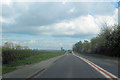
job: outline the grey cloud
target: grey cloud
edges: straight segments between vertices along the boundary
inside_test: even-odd
[[[85,39],[89,39],[96,36],[96,34],[90,34],[92,33],[88,34],[80,34],[68,35],[52,35],[55,37],[65,37],[78,38]]]
[[[11,6],[3,5],[3,9],[2,13],[3,18],[8,18],[16,16],[14,15],[18,15],[15,19],[15,23],[11,24],[3,23],[3,33],[6,34],[14,33],[15,34],[23,34],[36,35],[40,35],[40,37],[43,33],[44,32],[45,34],[45,31],[48,32],[47,30],[37,30],[37,27],[42,26],[55,24],[65,20],[67,20],[69,21],[76,18],[80,16],[86,15],[91,12],[92,13],[96,15],[111,15],[113,13],[114,7],[113,5],[109,5],[112,3],[90,3],[84,2],[86,3],[80,2],[76,3],[76,2],[67,3],[64,5],[59,2],[52,2],[54,3],[48,2],[44,3],[40,2],[42,3],[13,3]],[[52,35],[50,36],[61,37],[79,37],[90,36],[88,35],[76,34],[74,35]],[[70,13],[69,10],[71,9],[73,8],[75,9],[73,13]],[[51,29],[49,29],[52,30],[52,26],[51,25]]]
[[[12,6],[6,6],[8,5],[3,6],[3,14],[2,16],[6,18],[12,17],[16,15],[17,14],[19,14],[19,18],[18,16],[15,20],[17,24],[17,25],[26,26],[36,26],[47,25],[59,22],[63,20],[66,20],[73,19],[79,16],[86,15],[91,12],[92,13],[98,15],[105,15],[112,14],[112,12],[110,11],[114,10],[114,6],[109,3],[86,3],[80,2],[76,3],[76,2],[67,3],[64,5],[63,5],[59,2],[48,3],[44,3],[40,2],[41,3],[23,3],[25,4],[19,3],[13,3]],[[69,12],[69,11],[71,8],[75,8],[75,13],[74,11],[71,15]],[[110,9],[108,8],[109,6],[110,8]]]
[[[84,33],[77,33],[77,32],[74,34],[67,34],[69,35],[62,33],[64,32],[58,31],[57,32],[54,28],[52,29],[51,30],[49,26],[49,29],[44,28],[44,31],[43,29],[39,29],[39,30],[33,27],[28,28],[30,29],[26,28],[18,28],[20,27],[16,28],[16,26],[14,29],[10,28],[6,29],[3,29],[3,35],[10,34],[18,34],[25,35],[23,34],[27,35],[31,35],[35,36],[33,35],[42,36],[47,36],[58,37],[62,38],[62,37],[66,38],[65,37],[75,38],[88,39],[92,38],[92,37],[96,36],[96,34],[90,33],[82,34]],[[69,29],[67,30],[70,31],[68,30],[72,31],[74,30]],[[44,33],[48,33],[49,34],[44,34]]]
[[[61,3],[48,3],[44,4],[40,3],[34,3],[34,4],[30,6],[29,11],[23,14],[15,20],[17,21],[19,25],[22,24],[24,24],[21,26],[38,26],[47,25],[59,22],[63,20],[67,20],[76,18],[83,15],[87,15],[90,12],[94,13],[92,14],[102,15],[106,15],[110,14],[111,16],[112,12],[111,10],[114,10],[114,7],[111,6],[111,7],[110,6],[108,3],[105,4],[106,3],[101,3],[97,4],[96,2],[97,6],[93,6],[92,3],[69,3],[65,5],[61,5]],[[69,11],[71,8],[75,8],[75,13],[74,11],[71,15],[69,12]],[[108,4],[108,5],[110,8],[110,9],[107,8],[106,4],[107,5]]]

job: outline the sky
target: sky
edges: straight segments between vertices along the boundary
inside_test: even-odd
[[[1,29],[0,29],[2,40],[3,43],[1,45],[7,41],[11,42],[15,44],[19,44],[24,46],[28,46],[33,49],[52,50],[60,50],[61,46],[65,49],[71,49],[73,44],[81,40],[82,41],[86,40],[90,41],[91,38],[95,37],[99,33],[101,28],[105,22],[110,26],[114,26],[113,25],[118,23],[118,4],[117,0],[116,1],[106,0],[109,2],[106,2],[103,0],[100,2],[96,2],[98,1],[91,0],[91,2],[85,1],[87,2],[82,1],[82,0],[77,2],[69,1],[65,0],[57,2],[58,1],[47,2],[49,1],[44,2],[36,1],[36,2],[31,0],[26,2],[21,0],[23,2],[18,1],[4,0],[1,5],[0,3],[0,8],[2,9],[0,12],[0,22],[2,25]]]

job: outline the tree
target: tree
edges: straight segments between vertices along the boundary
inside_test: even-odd
[[[21,49],[23,48],[19,45],[15,47],[17,48],[15,49]]]
[[[4,46],[6,47],[4,48],[14,48],[14,47],[13,43],[9,42],[5,42]]]
[[[114,25],[113,27],[109,27],[109,26],[104,27],[98,35],[90,40],[90,42],[89,42],[86,40],[85,39],[83,43],[80,41],[73,45],[73,50],[79,53],[91,53],[104,55],[109,56],[118,56],[120,57],[119,51],[120,49],[120,26],[118,25]]]
[[[83,49],[84,51],[82,52],[87,53],[89,52],[90,44],[87,40],[84,40],[83,45]]]
[[[64,51],[63,47],[61,47],[61,51]]]
[[[29,49],[29,47],[27,46],[23,46],[23,49]]]

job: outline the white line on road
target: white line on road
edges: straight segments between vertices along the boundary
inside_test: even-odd
[[[77,55],[73,53],[73,55],[81,59],[87,63],[96,70],[100,73],[105,77],[111,80],[120,80],[118,77],[107,71],[99,66],[88,60]]]

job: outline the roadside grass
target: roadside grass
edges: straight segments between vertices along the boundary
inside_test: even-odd
[[[19,69],[17,67],[19,66],[32,64],[35,63],[45,60],[58,56],[62,55],[66,52],[60,51],[42,51],[38,54],[40,55],[35,55],[21,60],[17,60],[9,63],[10,64],[3,64],[2,70],[2,74],[4,74],[8,72],[15,71],[13,70]]]
[[[2,74],[12,71],[16,70],[16,67],[10,67],[5,65],[3,66],[2,67]]]
[[[120,60],[120,57],[114,57],[102,55],[96,54],[83,54],[82,52],[83,55],[96,57],[101,58],[112,60]]]

